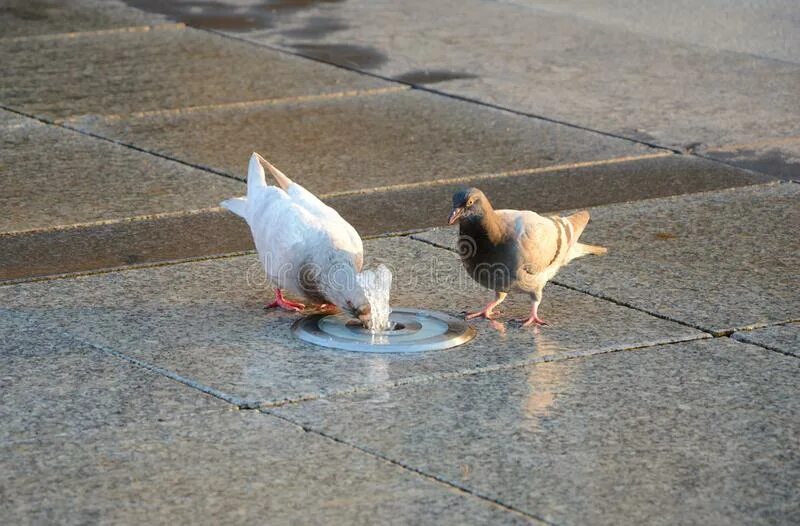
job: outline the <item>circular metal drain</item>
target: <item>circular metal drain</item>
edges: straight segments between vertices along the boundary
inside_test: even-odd
[[[463,321],[439,312],[420,309],[402,308],[394,308],[389,316],[393,329],[374,334],[343,315],[318,315],[300,319],[291,328],[296,337],[304,341],[325,347],[360,352],[387,353],[409,353],[444,349],[460,345],[474,338],[476,329]]]

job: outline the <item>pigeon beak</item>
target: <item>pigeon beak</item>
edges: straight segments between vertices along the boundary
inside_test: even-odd
[[[464,209],[463,207],[457,207],[452,210],[452,211],[449,217],[448,222],[449,225],[452,225],[463,215]]]

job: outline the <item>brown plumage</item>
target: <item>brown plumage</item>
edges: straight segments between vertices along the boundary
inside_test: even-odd
[[[497,297],[481,311],[468,314],[467,319],[480,316],[491,318],[493,308],[502,302],[510,290],[518,290],[530,294],[532,301],[531,314],[522,325],[545,324],[538,316],[538,306],[541,300],[544,286],[557,272],[560,268],[576,258],[589,254],[603,254],[608,251],[604,247],[579,243],[578,239],[589,221],[589,212],[584,210],[566,217],[552,216],[542,216],[531,211],[505,210],[495,210],[482,192],[474,187],[456,193],[453,197],[453,209],[449,221],[451,225],[458,220],[460,229],[459,252],[466,271],[481,285],[495,291]]]

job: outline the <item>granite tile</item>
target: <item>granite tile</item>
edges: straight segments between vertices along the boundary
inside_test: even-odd
[[[789,323],[789,324],[774,326],[750,331],[733,333],[732,337],[737,340],[762,346],[786,354],[791,354],[800,358],[800,323]]]
[[[88,222],[111,220],[157,213],[172,212],[217,206],[220,200],[244,192],[244,186],[238,182],[118,145],[6,112],[1,112],[0,169],[3,173],[4,183],[0,189],[0,208],[9,212],[0,216],[0,232],[11,232]]]
[[[563,269],[554,281],[715,332],[792,320],[800,317],[800,301],[795,291],[800,287],[800,278],[796,271],[800,255],[795,227],[800,223],[799,186],[793,183],[783,183],[600,207],[591,210],[593,220],[582,237],[586,242],[600,244],[609,248],[607,256],[593,259],[591,264],[575,264]],[[413,236],[447,247],[454,247],[457,234],[454,229],[438,229]]]
[[[30,442],[0,446],[0,520],[5,524],[41,523],[78,524],[92,523],[131,524],[145,523],[196,524],[368,524],[381,523],[414,524],[423,516],[426,522],[448,524],[478,524],[495,523],[530,524],[534,521],[376,458],[258,412],[217,412],[194,415],[183,415],[134,423],[120,428],[105,428],[78,434],[40,438]]]
[[[0,419],[0,443],[5,445],[37,439],[45,436],[72,433],[78,436],[97,428],[126,426],[183,413],[196,414],[225,407],[225,403],[201,392],[112,356],[72,337],[54,325],[12,310],[2,309],[0,313]]]
[[[431,89],[681,150],[799,135],[800,107],[796,103],[800,90],[800,64],[657,37],[659,32],[641,34],[576,16],[567,3],[568,14],[555,13],[514,2],[485,2],[480,0],[416,1],[401,2],[355,0],[334,4],[320,3],[295,15],[291,22],[245,35],[250,39],[320,59],[419,84]],[[752,24],[739,30],[733,24],[744,16],[750,24],[755,17],[745,15],[728,4],[719,11],[726,17],[700,18],[697,14],[717,10],[714,5],[693,5],[686,11],[672,4],[647,11],[662,28],[669,27],[659,13],[668,10],[693,19],[704,35],[717,35],[722,27],[740,37],[757,32]],[[345,43],[384,58],[380,61],[353,64],[348,53],[339,49]],[[301,30],[311,30],[323,20],[338,25],[338,30],[306,38]],[[770,28],[797,27],[797,20],[786,16],[770,21]],[[763,12],[773,7],[760,4],[752,9]],[[779,40],[779,47],[797,39]],[[594,3],[600,10],[610,2]]]
[[[161,23],[166,21],[164,17],[130,8],[115,0],[4,0],[0,9],[0,35],[4,38],[27,36],[33,36],[84,31],[104,30]]]
[[[640,159],[633,161],[585,166],[504,177],[479,177],[465,181],[406,188],[376,193],[335,196],[326,201],[336,209],[364,235],[405,231],[444,225],[451,210],[451,196],[457,190],[466,186],[480,187],[499,207],[506,208],[552,211],[705,191],[760,183],[771,180],[767,177],[688,156],[670,155],[664,157]]]
[[[363,354],[324,349],[296,340],[289,330],[297,314],[262,310],[262,306],[273,297],[255,255],[236,257],[75,278],[0,287],[0,303],[34,319],[43,320],[98,346],[118,351],[176,373],[251,404],[317,396],[369,386],[420,381],[478,369],[488,369],[707,336],[702,332],[561,287],[547,287],[541,311],[551,325],[541,330],[522,329],[517,321],[494,326],[486,322],[476,322],[479,334],[471,343],[448,350],[410,355]],[[436,309],[455,315],[482,305],[492,295],[468,278],[455,254],[407,238],[385,238],[365,242],[367,266],[383,263],[394,270],[392,305]],[[501,308],[502,320],[525,317],[530,306],[520,296],[510,298]],[[595,265],[596,261],[586,260],[581,265]]]
[[[210,211],[118,222],[0,236],[0,282],[76,272],[81,272],[186,259],[199,258],[254,249],[250,229],[241,219],[223,210]]]
[[[796,5],[792,0],[773,0],[769,2],[755,3],[745,0],[710,0],[700,3],[689,0],[616,0],[612,2],[597,2],[593,0],[509,0],[517,4],[579,17],[651,37],[657,37],[722,50],[729,50],[792,62],[800,62],[800,20],[797,16]]]
[[[80,128],[243,178],[251,151],[258,151],[290,177],[316,193],[341,192],[386,185],[541,167],[625,156],[652,154],[655,150],[623,141],[427,93],[407,90],[379,95],[275,105],[258,109],[236,109],[110,121],[88,120],[74,123]]]
[[[0,84],[0,100],[7,106],[50,119],[60,119],[83,114],[113,115],[287,97],[312,95],[386,86],[383,82],[224,37],[197,30],[168,27],[149,31],[80,36],[68,39],[9,41],[0,48],[0,58],[6,65]]]
[[[800,498],[795,490],[800,480],[800,454],[796,446],[800,427],[800,400],[795,394],[800,375],[800,361],[726,338],[532,365],[527,367],[455,378],[424,385],[412,385],[272,408],[270,412],[484,495],[557,524],[795,524],[800,516]]]

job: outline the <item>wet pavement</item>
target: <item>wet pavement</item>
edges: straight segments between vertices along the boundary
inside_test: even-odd
[[[750,524],[796,524],[800,519],[800,409],[796,394],[800,373],[800,245],[799,10],[790,2],[617,2],[483,1],[241,0],[199,1],[0,0],[0,173],[0,423],[0,523],[317,523]],[[529,298],[511,294],[494,322],[474,321],[477,337],[461,347],[412,355],[367,355],[319,348],[291,337],[295,314],[262,310],[270,295],[244,222],[217,206],[221,199],[244,193],[245,162],[253,149],[326,200],[363,234],[367,265],[387,264],[394,272],[392,305],[435,309],[457,317],[484,304],[491,295],[468,278],[454,252],[455,231],[444,226],[453,190],[468,184],[482,188],[497,207],[553,212],[591,206],[592,219],[582,239],[609,247],[609,255],[575,261],[548,285],[539,313],[551,324],[528,331],[515,320],[528,314]]]

